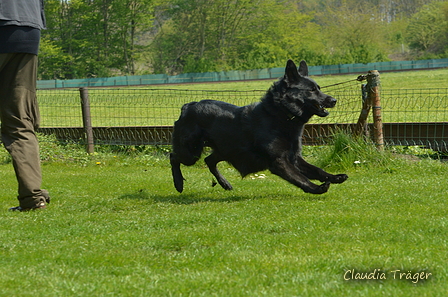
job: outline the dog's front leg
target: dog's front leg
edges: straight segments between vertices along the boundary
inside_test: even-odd
[[[270,165],[269,169],[272,173],[279,176],[289,182],[299,187],[305,192],[315,194],[322,194],[328,191],[330,184],[329,180],[320,185],[317,185],[311,182],[305,175],[300,172],[296,166],[289,162],[288,158],[278,158]]]
[[[349,178],[346,174],[342,174],[334,175],[329,173],[318,167],[308,163],[301,156],[297,156],[295,160],[295,167],[305,176],[310,179],[318,180],[322,182],[338,183],[342,183]]]

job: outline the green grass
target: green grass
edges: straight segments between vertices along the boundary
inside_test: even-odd
[[[24,213],[10,213],[7,208],[16,205],[16,184],[12,167],[5,152],[0,150],[0,176],[3,186],[0,197],[2,227],[0,231],[0,296],[443,296],[447,290],[446,236],[447,220],[446,188],[447,164],[426,158],[409,160],[394,157],[391,152],[381,153],[369,150],[367,144],[342,136],[338,138],[334,147],[306,147],[304,153],[307,160],[333,173],[347,173],[350,178],[343,184],[331,186],[329,192],[318,196],[305,193],[270,173],[241,179],[232,167],[220,163],[222,172],[234,186],[234,191],[225,191],[218,186],[211,187],[212,177],[201,161],[193,167],[183,167],[186,182],[184,194],[178,194],[173,187],[165,148],[155,150],[138,147],[120,147],[121,151],[104,149],[93,156],[85,155],[76,145],[46,147],[48,142],[42,143],[44,185],[51,193],[52,201],[47,210]],[[344,281],[344,274],[351,269],[363,272],[373,272],[375,268],[387,273],[387,280]],[[433,274],[427,281],[412,282],[393,278],[392,270],[407,272],[425,271]]]
[[[242,106],[259,101],[271,85],[274,80],[262,80],[220,83],[208,83],[173,85],[158,85],[142,87],[105,89],[99,88],[89,90],[91,105],[92,125],[97,126],[129,126],[172,125],[179,115],[181,106],[186,102],[197,101],[204,99],[216,99]],[[448,69],[437,70],[398,72],[381,74],[382,92],[383,122],[409,122],[448,121],[448,99],[446,79]],[[62,90],[39,90],[38,95],[42,118],[42,127],[77,127],[82,126],[82,116],[80,104],[79,93],[78,89]],[[357,122],[362,106],[359,82],[353,82],[343,86],[349,89],[328,88],[324,90],[339,100],[337,106],[331,110],[330,116],[323,119],[316,117],[312,118],[313,123],[327,122],[332,123],[344,123]],[[319,76],[314,79],[322,86],[326,86],[355,79],[358,75]],[[231,91],[241,91],[245,93],[235,93]]]
[[[446,76],[448,72],[448,68],[443,69],[394,72],[388,72],[380,73],[380,78],[382,89],[417,89],[440,88],[447,88],[447,83]],[[276,79],[272,80],[260,80],[233,82],[215,83],[199,83],[189,84],[169,85],[169,88],[178,89],[201,90],[216,90],[217,86],[221,90],[239,90],[243,91],[262,90],[267,90],[269,87]],[[356,79],[359,74],[350,74],[346,75],[335,75],[315,76],[313,77],[320,86],[325,86]],[[152,86],[150,87],[162,88],[166,88],[168,85],[159,85],[157,86]]]

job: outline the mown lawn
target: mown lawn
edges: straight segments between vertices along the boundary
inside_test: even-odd
[[[187,180],[184,193],[178,194],[172,185],[168,159],[150,154],[137,157],[119,154],[105,156],[100,154],[59,161],[44,161],[44,187],[50,190],[52,201],[47,210],[24,213],[11,213],[6,210],[15,204],[16,184],[11,164],[6,159],[0,166],[0,176],[3,186],[0,197],[2,227],[0,231],[0,296],[444,296],[447,291],[447,186],[448,164],[428,159],[407,161],[391,159],[389,163],[378,165],[358,162],[343,169],[332,166],[327,169],[334,173],[346,172],[350,177],[344,184],[332,185],[328,193],[317,196],[305,193],[268,172],[241,179],[235,170],[222,163],[221,170],[234,186],[234,191],[225,191],[218,186],[211,188],[212,178],[207,169],[201,164],[183,169]],[[370,273],[376,270],[385,273],[386,280],[349,280],[352,271]],[[399,279],[399,272],[412,274],[423,271],[429,275],[427,280],[413,280]],[[306,158],[319,163],[320,152],[311,151]]]

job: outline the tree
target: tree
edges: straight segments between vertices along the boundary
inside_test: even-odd
[[[64,52],[61,47],[46,38],[42,38],[40,45],[39,66],[39,70],[38,79],[63,79],[67,77],[65,77],[66,65],[70,64],[71,60],[71,56]]]
[[[415,51],[415,55],[428,58],[432,57],[434,58],[447,56],[448,44],[448,2],[436,2],[423,6],[421,10],[412,16],[407,31],[406,39],[408,42],[411,49]]]
[[[384,29],[387,23],[381,20],[380,13],[370,5],[366,3],[359,3],[355,6],[351,6],[345,3],[344,4],[327,8],[319,17],[320,21],[325,28],[325,36],[327,47],[329,53],[327,61],[328,64],[357,63],[366,63],[387,60],[387,53],[386,49]]]
[[[39,77],[43,79],[62,79],[148,73],[165,73],[169,74],[278,67],[282,66],[289,57],[295,60],[306,59],[309,65],[317,65],[351,63],[365,63],[403,57],[391,54],[404,52],[405,44],[412,48],[415,58],[448,56],[448,1],[426,0],[195,0],[45,0],[48,30],[42,31],[41,62]],[[420,10],[423,4],[432,3]]]
[[[49,55],[44,51],[57,49],[68,55],[67,64],[59,71],[52,71],[52,76],[56,75],[59,78],[68,78],[106,76],[118,73],[135,74],[135,58],[143,48],[137,45],[137,36],[151,27],[153,4],[152,0],[100,0],[96,1],[86,0],[46,0],[45,4],[48,30],[42,32],[43,39],[51,46],[41,48],[41,56]],[[51,78],[48,71],[42,70],[40,74],[42,78]],[[54,56],[54,52],[50,55]]]
[[[296,6],[287,2],[271,0],[176,0],[166,4],[165,9],[158,15],[157,22],[159,26],[158,33],[152,45],[154,71],[166,73],[217,71],[233,69],[248,69],[274,67],[284,64],[286,59],[303,55],[317,63],[319,54],[323,48],[319,33],[319,26],[311,22],[312,17],[300,13]]]
[[[159,12],[156,21],[158,28],[157,35],[151,47],[153,54],[153,63],[155,71],[165,73],[212,71],[228,67],[232,57],[228,55],[233,51],[239,30],[244,27],[243,23],[252,7],[254,0],[173,0],[158,8]]]

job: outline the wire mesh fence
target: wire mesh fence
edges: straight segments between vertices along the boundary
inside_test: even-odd
[[[142,145],[149,144],[170,144],[173,123],[178,118],[182,105],[189,102],[207,99],[221,100],[240,106],[258,102],[265,94],[267,90],[238,91],[190,90],[147,88],[92,88],[88,90],[90,105],[91,121],[96,144]],[[387,90],[381,89],[381,102],[386,144],[427,146],[438,150],[445,147],[448,140],[448,89],[402,90]],[[38,90],[38,99],[41,111],[41,132],[55,134],[61,140],[85,141],[85,133],[83,126],[80,93],[78,89],[51,89],[47,90]],[[349,127],[357,122],[361,110],[362,102],[361,82],[355,80],[323,88],[324,92],[338,99],[336,107],[331,109],[329,117],[321,118],[316,116],[312,118],[309,124],[315,131],[307,137],[312,138],[320,138],[322,133],[328,133],[328,128],[322,129],[322,125]]]
[[[266,92],[265,90],[241,91],[180,90],[176,89],[119,88],[115,89],[89,89],[90,108],[92,119],[92,125],[98,127],[131,126],[171,126],[179,116],[181,107],[186,103],[206,99],[220,100],[240,106],[246,105],[258,102]],[[42,116],[41,127],[82,127],[82,118],[80,92],[76,89],[51,89],[38,91],[38,99]],[[354,88],[329,88],[324,91],[339,99],[336,107],[332,109],[330,118],[313,118],[313,122],[322,122],[349,123],[355,121],[358,113],[361,99],[359,84]]]
[[[419,146],[432,149],[438,151],[448,152],[448,89],[443,88],[441,89],[433,88],[435,89],[418,89],[382,90],[382,97],[383,121],[386,123],[383,129],[389,144],[409,146]]]
[[[88,89],[92,121],[92,125],[98,127],[135,126],[165,126],[172,125],[179,115],[182,105],[188,102],[206,99],[223,100],[238,105],[246,105],[258,100],[264,92],[258,91],[214,91],[163,89],[132,88],[114,89]],[[76,89],[64,90],[57,89],[53,90],[38,90],[38,98],[42,116],[41,127],[65,127],[82,126],[80,92]]]
[[[432,89],[409,89],[381,90],[381,99],[383,114],[383,122],[389,122],[417,123],[422,122],[448,122],[448,89],[441,89],[436,88]]]

